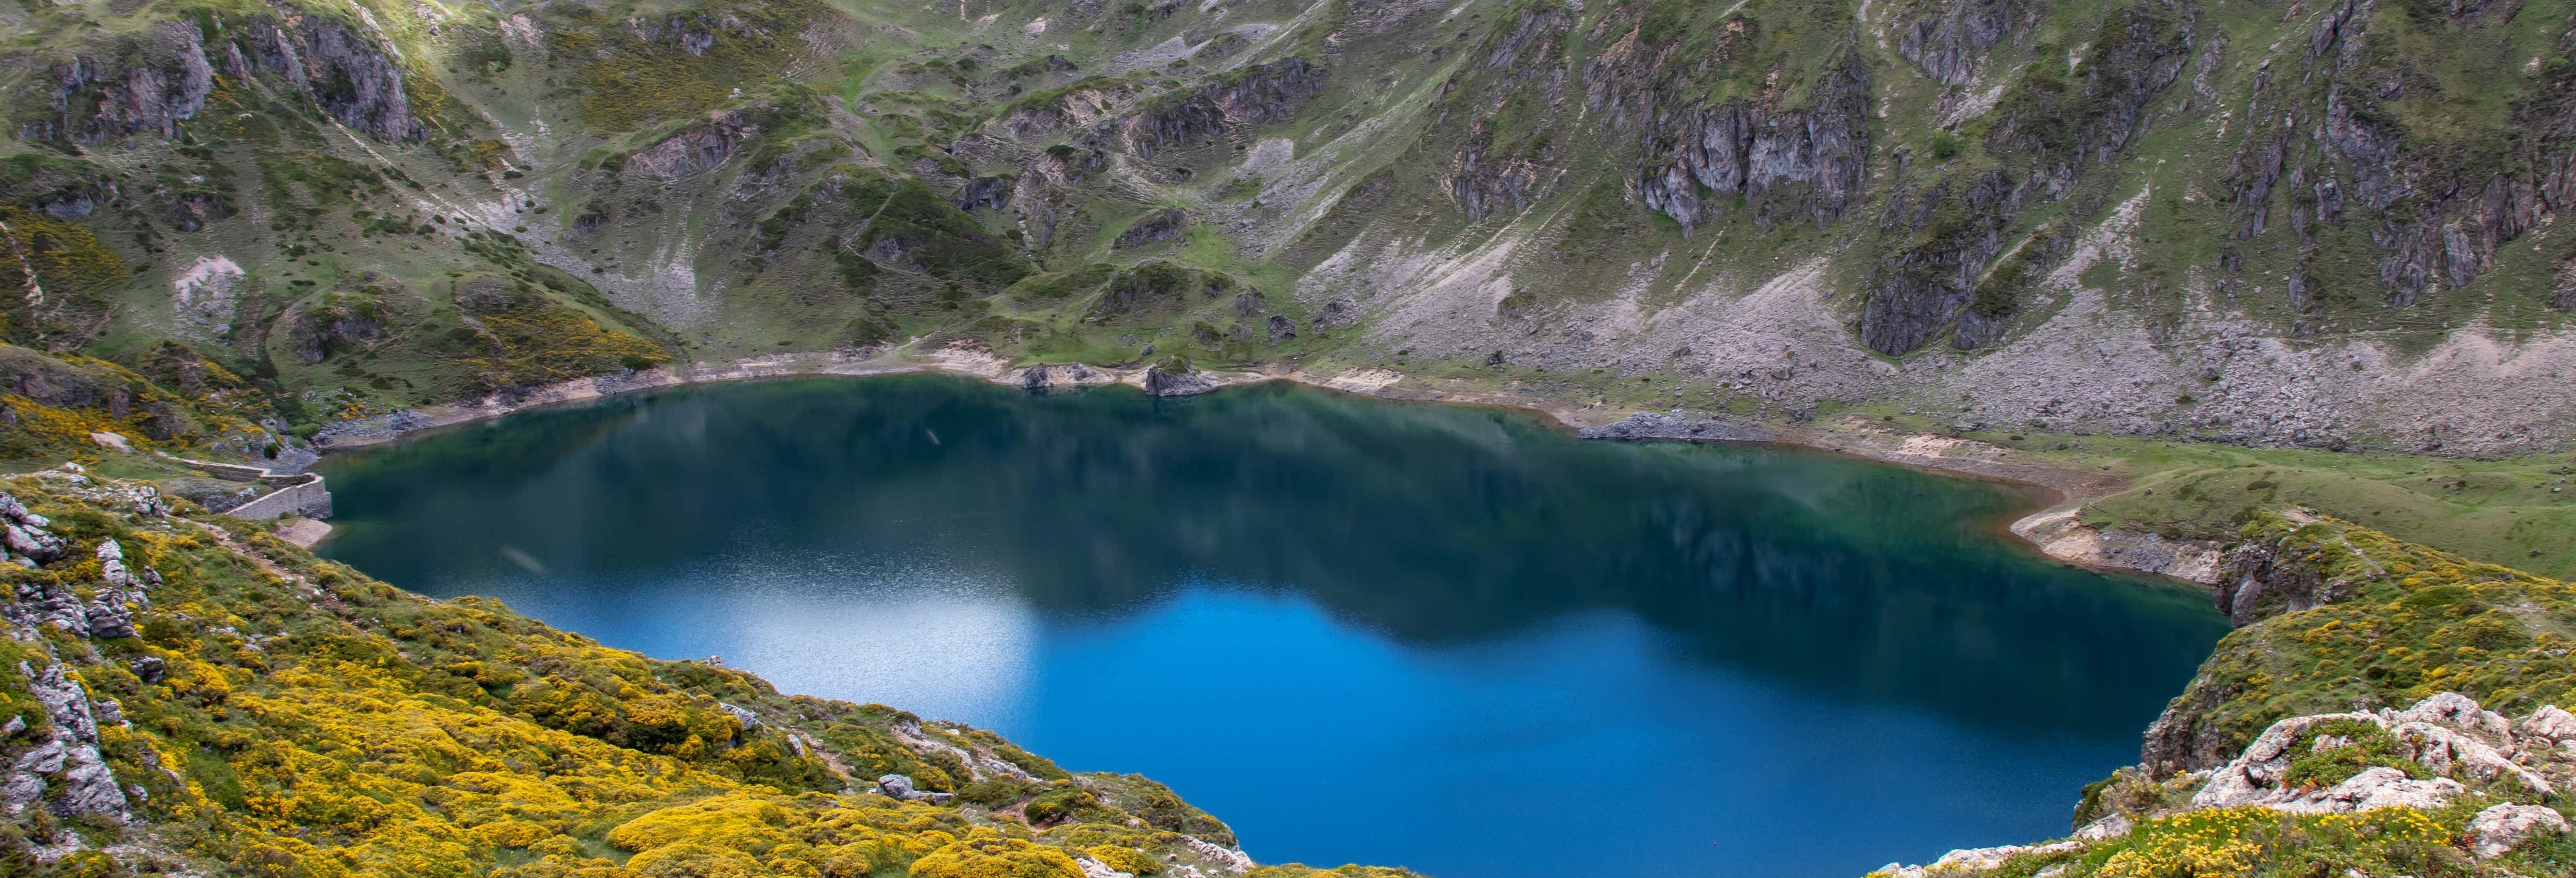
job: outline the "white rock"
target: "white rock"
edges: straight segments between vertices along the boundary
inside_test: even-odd
[[[2082,843],[2074,841],[2064,841],[2055,843],[2035,846],[2009,845],[1976,849],[1952,850],[1933,864],[1929,871],[1956,870],[1990,870],[2001,866],[2004,861],[2014,856],[2029,854],[2050,854],[2072,852],[2081,849]]]
[[[2410,779],[2401,770],[2374,766],[2331,788],[2293,796],[2276,796],[2272,800],[2253,803],[2292,813],[2351,813],[2398,807],[2432,810],[2447,806],[2451,801],[2467,793],[2464,786],[2450,778]]]
[[[1241,874],[1252,869],[1254,864],[1250,857],[1237,848],[1228,848],[1193,836],[1183,835],[1181,839],[1182,844],[1198,855],[1210,868],[1221,873]]]
[[[2386,725],[2395,726],[2411,722],[2425,722],[2449,727],[2476,737],[2491,745],[2508,746],[2511,739],[2509,723],[2500,714],[2483,709],[2473,700],[2457,693],[2445,692],[2430,696],[2390,718]]]
[[[2521,722],[2519,734],[2523,737],[2534,737],[2551,742],[2576,741],[2576,716],[2556,706],[2545,706]]]
[[[2239,757],[2217,770],[2191,801],[2192,808],[2231,807],[2274,803],[2287,796],[2278,789],[2285,779],[2295,740],[2311,728],[2339,720],[2354,720],[2384,725],[2385,721],[2376,714],[2353,712],[2292,717],[2276,721],[2248,745]]]
[[[1076,858],[1076,863],[1080,867],[1086,878],[1135,878],[1134,874],[1117,870],[1095,859],[1086,856]]]
[[[2444,726],[2418,721],[2405,723],[2392,730],[2411,757],[2435,773],[2446,775],[2464,775],[2486,782],[2494,782],[2503,777],[2513,776],[2527,789],[2545,796],[2555,793],[2552,785],[2536,773],[2513,763],[2504,753],[2467,733],[2457,732]]]
[[[2555,810],[2537,805],[2499,804],[2482,810],[2472,818],[2467,827],[2473,851],[2481,859],[2498,857],[2536,838],[2561,834],[2571,831],[2569,822]]]
[[[2134,828],[2134,822],[2124,815],[2114,813],[2093,821],[2078,829],[2074,834],[2074,838],[2089,841],[2101,841],[2127,836]]]

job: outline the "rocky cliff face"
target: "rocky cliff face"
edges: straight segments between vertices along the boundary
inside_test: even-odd
[[[1869,75],[1846,46],[1841,59],[1811,85],[1806,107],[1784,112],[1753,101],[1735,100],[1672,114],[1647,135],[1648,168],[1639,181],[1640,197],[1647,208],[1661,212],[1689,227],[1708,219],[1729,200],[1743,198],[1755,203],[1754,223],[1761,227],[1785,219],[1807,220],[1820,226],[1833,224],[1863,189],[1864,163],[1868,153]],[[1773,193],[1785,196],[1787,218],[1774,214]]]
[[[51,118],[21,118],[18,131],[22,139],[67,142],[93,146],[136,135],[176,138],[178,123],[201,112],[213,86],[213,70],[196,27],[182,22],[160,22],[147,29],[145,34],[113,48],[105,58],[78,53],[55,68],[49,81]]]

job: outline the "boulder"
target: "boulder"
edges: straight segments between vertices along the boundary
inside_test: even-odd
[[[2007,858],[2028,854],[2042,855],[2073,852],[2082,849],[2082,843],[2075,841],[2063,841],[2055,843],[2035,846],[2009,845],[1986,848],[1951,850],[1928,868],[1934,872],[1971,870],[1976,871],[1992,870],[2002,865]]]
[[[137,636],[132,611],[122,604],[111,600],[104,593],[100,600],[94,602],[87,607],[84,613],[85,626],[89,636],[99,639],[119,639]]]
[[[5,540],[10,550],[26,556],[40,563],[45,563],[61,558],[66,547],[65,541],[37,527],[8,522],[0,523],[0,527],[5,527]]]
[[[2473,817],[2466,829],[2472,852],[2481,859],[2498,857],[2532,841],[2569,832],[2571,827],[2567,819],[2554,810],[2543,806],[2505,803],[2486,808]]]
[[[2280,788],[2288,769],[2294,742],[2310,728],[2338,720],[2357,720],[2375,723],[2383,721],[2371,713],[2352,712],[2292,717],[2275,722],[2246,747],[2240,756],[2216,771],[2209,782],[2194,797],[2191,804],[2194,808],[2230,807],[2276,802],[2283,798]]]
[[[2455,780],[2439,777],[2426,780],[2411,779],[2401,770],[2373,766],[2331,788],[2254,804],[2264,804],[2277,810],[2294,813],[2351,813],[2398,807],[2429,811],[2448,806],[2452,800],[2466,794],[2466,788]]]
[[[2074,838],[2086,841],[2100,841],[2127,836],[2134,828],[2134,822],[2126,815],[2114,813],[2091,822],[2076,830]]]
[[[2467,732],[2416,720],[2396,726],[2392,731],[2414,759],[2433,772],[2445,775],[2462,775],[2484,782],[2494,782],[2509,775],[2527,789],[2545,796],[2554,793],[2554,787],[2539,775],[2515,763],[2504,753]],[[2501,717],[2495,717],[2497,725],[2501,727]]]
[[[1182,396],[1210,392],[1220,385],[1196,370],[1166,371],[1160,365],[1147,368],[1143,381],[1143,388],[1148,394],[1156,396]]]
[[[2518,738],[2531,739],[2535,738],[2551,744],[2576,740],[2576,716],[2556,706],[2544,706],[2520,723]]]
[[[98,750],[99,734],[89,698],[58,664],[48,665],[40,674],[22,660],[18,670],[31,681],[27,689],[45,709],[54,729],[50,740],[21,756],[13,765],[13,774],[0,785],[0,802],[13,811],[41,798],[47,786],[45,776],[59,772],[63,790],[54,807],[65,816],[95,816],[121,825],[127,818],[128,799]]]
[[[2425,723],[2448,727],[2470,735],[2482,742],[2494,747],[2511,746],[2510,725],[2502,715],[2484,709],[2475,701],[2459,693],[2443,692],[2428,697],[2389,718],[2386,724],[2393,727],[2411,723]]]

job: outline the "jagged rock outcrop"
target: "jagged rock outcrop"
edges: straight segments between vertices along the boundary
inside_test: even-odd
[[[1145,392],[1154,396],[1181,396],[1205,393],[1223,386],[1200,371],[1183,367],[1168,371],[1161,365],[1148,367],[1142,379],[1142,385]]]
[[[630,21],[627,25],[637,38],[646,43],[675,47],[692,56],[704,56],[717,43],[719,33],[740,38],[750,38],[760,34],[759,29],[730,12],[709,13],[697,11],[668,13],[660,17]]]
[[[2103,22],[2090,51],[2065,82],[2054,65],[2038,64],[2003,97],[1985,140],[1990,152],[2023,160],[2023,181],[2054,200],[2068,197],[2081,170],[2109,164],[2133,144],[2147,122],[2146,109],[2177,80],[2193,49],[2198,7],[2187,0],[2152,0],[2116,8]]]
[[[2004,171],[1984,173],[1954,193],[1946,179],[1922,190],[1900,192],[1891,197],[1887,225],[1903,230],[1922,230],[1924,241],[1882,259],[1867,287],[1859,328],[1860,342],[1873,350],[1893,354],[1911,351],[1932,340],[1973,301],[1978,281],[1994,258],[2007,248],[2006,229],[2020,207],[2021,190]]]
[[[1187,227],[1188,215],[1180,209],[1167,207],[1153,212],[1138,220],[1114,240],[1114,247],[1118,249],[1130,249],[1170,239],[1178,235]]]
[[[667,182],[717,168],[747,140],[757,134],[759,127],[753,113],[741,109],[714,114],[626,157],[623,170],[644,174]]]
[[[1291,118],[1305,101],[1322,92],[1325,70],[1300,56],[1237,69],[1190,91],[1164,96],[1148,103],[1142,110],[1121,119],[1100,123],[1116,133],[1126,152],[1148,160],[1165,151],[1212,143],[1222,136],[1228,125],[1260,125]]]
[[[1523,210],[1537,197],[1542,170],[1556,163],[1555,139],[1534,134],[1549,121],[1529,115],[1552,115],[1564,102],[1567,76],[1560,50],[1575,21],[1567,9],[1543,5],[1523,6],[1507,29],[1494,33],[1482,48],[1483,62],[1470,66],[1471,75],[1493,77],[1485,89],[1468,89],[1465,80],[1452,80],[1447,89],[1456,102],[1445,113],[1466,125],[1457,150],[1456,166],[1446,179],[1449,198],[1470,220],[1480,222],[1506,209]],[[1497,118],[1496,110],[1504,105],[1525,108],[1511,117]],[[1504,121],[1518,122],[1503,131]]]
[[[59,115],[49,119],[21,120],[18,136],[30,140],[65,141],[94,146],[131,135],[152,135],[167,139],[179,137],[179,123],[201,112],[213,89],[213,69],[196,26],[185,22],[161,21],[148,26],[118,51],[94,55],[84,52],[57,66],[51,78],[51,106]],[[73,215],[87,215],[86,208]]]
[[[2539,771],[2521,764],[2527,747],[2543,766],[2576,761],[2576,754],[2563,753],[2556,738],[2537,734],[2517,740],[2504,718],[2455,693],[2439,693],[2403,711],[2357,712],[2290,717],[2270,726],[2234,760],[2216,770],[2190,803],[2195,808],[2262,806],[2298,813],[2348,812],[2387,807],[2440,808],[2468,792],[2462,780],[2483,785],[2506,783],[2545,798],[2558,787]],[[2296,782],[2289,774],[2294,758],[2304,752],[2344,747],[2368,748],[2375,744],[2350,730],[2385,732],[2388,754],[2417,764],[2427,776],[2385,765],[2368,768],[2330,786]],[[2562,784],[2576,765],[2559,766]]]
[[[0,807],[13,814],[50,798],[52,809],[65,816],[88,816],[122,825],[128,818],[126,795],[99,751],[99,727],[91,709],[90,699],[79,685],[66,676],[60,662],[47,664],[41,673],[21,661],[18,672],[30,680],[28,690],[45,709],[52,731],[50,739],[17,757],[5,781],[0,781]]]
[[[2315,565],[2288,553],[2288,539],[2244,542],[2229,550],[2226,575],[2217,583],[2216,606],[2239,628],[2276,613],[2293,612],[2352,597],[2354,590],[2350,583],[2326,580]]]
[[[137,636],[133,612],[137,609],[150,607],[147,584],[158,579],[158,573],[147,568],[139,577],[125,566],[122,546],[112,538],[101,542],[95,554],[101,565],[100,582],[96,595],[83,612],[92,638],[111,639]]]
[[[1693,227],[1711,217],[1718,203],[1702,201],[1697,187],[1703,187],[1722,200],[1738,196],[1757,201],[1756,222],[1765,225],[1778,219],[1771,206],[1778,199],[1786,210],[1822,226],[1834,222],[1863,190],[1868,143],[1870,80],[1867,70],[1847,48],[1843,60],[1827,68],[1810,87],[1810,100],[1800,109],[1785,112],[1742,98],[1674,114],[1649,134],[1649,165],[1639,179],[1639,193],[1646,207]],[[1778,191],[1784,198],[1765,198]]]
[[[1971,82],[1987,52],[2013,32],[2031,27],[2039,6],[2026,0],[1975,0],[1971,2],[1930,4],[1909,22],[1899,25],[1895,49],[1900,56],[1918,65],[1929,77],[1946,84],[1959,85]]]
[[[240,24],[229,30],[237,41],[227,51],[227,72],[245,79],[259,72],[275,76],[310,100],[330,119],[384,140],[400,142],[421,141],[428,137],[428,126],[415,115],[401,69],[387,48],[358,26],[307,13],[277,24],[258,20]]]
[[[327,306],[300,310],[294,315],[289,326],[288,339],[297,358],[306,363],[318,363],[336,353],[362,347],[385,336],[386,327],[372,308]]]
[[[2117,844],[2143,824],[2210,809],[2264,808],[2292,815],[2361,814],[2399,807],[2425,814],[2477,799],[2504,800],[2485,807],[2464,826],[2462,843],[2479,859],[2493,859],[2568,831],[2569,823],[2555,810],[2539,804],[2576,780],[2576,720],[2555,706],[2541,708],[2517,726],[2462,695],[2444,692],[2428,697],[2404,710],[2357,711],[2289,717],[2274,723],[2235,757],[2216,769],[2159,780],[2143,769],[2125,769],[2091,789],[2077,817],[2085,824],[2067,839],[2049,844],[1953,851],[1928,868],[1891,865],[1881,872],[1902,878],[1992,871],[2014,857],[2079,857],[2103,844]],[[2175,784],[2192,791],[2186,799],[2172,796]]]
[[[972,211],[981,208],[1003,209],[1010,204],[1020,179],[1010,175],[976,177],[968,183],[952,203],[962,210]]]
[[[1089,310],[1088,319],[1096,322],[1130,318],[1150,311],[1165,310],[1187,303],[1194,288],[1205,288],[1210,294],[1221,291],[1211,282],[1213,276],[1165,260],[1145,260],[1112,276]],[[1223,286],[1231,288],[1229,279]]]
[[[1076,362],[1061,364],[1041,364],[1028,367],[1020,372],[1018,384],[1025,389],[1038,390],[1054,387],[1071,387],[1100,385],[1116,383],[1117,376],[1094,369],[1083,363]]]
[[[67,541],[46,530],[52,525],[48,518],[31,512],[12,496],[0,493],[0,527],[4,527],[8,551],[37,564],[47,563],[62,557],[68,546]]]

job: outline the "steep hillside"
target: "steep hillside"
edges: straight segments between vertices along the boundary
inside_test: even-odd
[[[276,399],[279,430],[600,375],[793,351],[986,350],[1011,363],[1388,370],[1558,398],[1794,421],[1850,405],[2008,429],[2479,454],[2563,447],[2576,417],[2556,385],[2575,364],[2576,253],[2550,235],[2570,191],[2572,6],[2562,2],[1827,2],[1820,0],[1421,3],[1398,0],[840,4],[815,0],[454,4],[92,1],[10,10],[0,188],[8,341],[140,367],[157,351],[180,345]]]
[[[921,719],[893,708],[782,695],[755,676],[714,663],[655,661],[527,620],[486,599],[431,603],[304,553],[239,520],[213,516],[142,483],[103,479],[67,467],[12,479],[0,497],[11,564],[0,564],[0,624],[0,872],[22,876],[115,874],[571,876],[895,875],[1102,878],[1119,875],[1295,877],[1315,870],[1251,864],[1224,824],[1139,775],[1071,774],[989,732]],[[1407,872],[1349,867],[1335,875],[1400,878]]]

